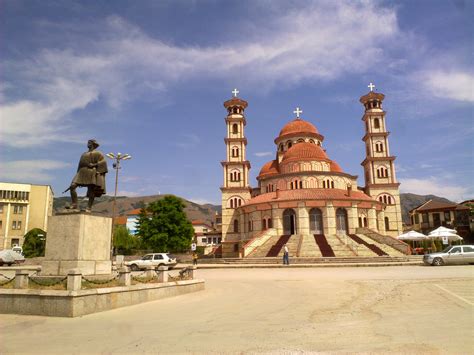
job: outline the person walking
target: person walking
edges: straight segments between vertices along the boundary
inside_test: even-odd
[[[289,265],[289,251],[286,243],[284,246],[283,263],[285,265]]]
[[[194,252],[193,255],[193,265],[197,265],[198,261],[198,256],[196,252]]]

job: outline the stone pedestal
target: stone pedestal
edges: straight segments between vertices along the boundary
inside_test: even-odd
[[[57,215],[50,217],[48,223],[48,232],[46,242],[45,258],[42,264],[42,275],[67,275],[69,270],[74,269],[80,269],[83,275],[111,274],[112,270],[112,264],[110,258],[111,243],[112,221],[110,217],[97,216],[86,213],[72,213]]]

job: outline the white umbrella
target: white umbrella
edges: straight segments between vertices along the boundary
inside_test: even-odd
[[[421,233],[414,231],[409,231],[409,232],[402,234],[396,237],[397,239],[402,240],[419,241],[428,239],[429,238],[425,235]]]
[[[455,233],[449,232],[447,232],[442,230],[438,231],[439,230],[435,230],[431,232],[430,232],[428,236],[429,238],[436,239],[442,239],[443,237],[447,237],[449,241],[457,241],[462,240],[464,239]]]
[[[457,234],[457,231],[454,229],[450,229],[443,226],[441,226],[431,232],[429,233],[439,233],[443,232]]]

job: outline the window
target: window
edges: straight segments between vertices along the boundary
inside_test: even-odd
[[[390,230],[390,225],[389,218],[387,217],[384,218],[385,226],[385,230],[388,231]]]
[[[239,148],[237,147],[232,147],[232,157],[239,157]]]
[[[297,140],[297,143],[301,143],[305,141],[303,140],[305,139],[301,138]]]
[[[229,202],[230,208],[235,208],[240,207],[242,203],[242,199],[238,197],[234,197],[230,199],[230,204]]]
[[[142,260],[152,260],[153,256],[152,254],[149,254],[144,256],[143,255]]]
[[[328,179],[323,181],[323,188],[327,188],[327,189],[331,188],[335,188],[335,186],[334,181]]]
[[[18,238],[13,238],[11,241],[11,247],[13,248],[15,246],[19,246],[20,242]]]
[[[14,205],[13,212],[13,214],[22,214],[23,212],[23,206],[19,205]]]
[[[235,233],[239,232],[239,228],[238,221],[236,218],[233,223],[233,229]]]
[[[423,213],[422,216],[422,223],[428,223],[429,221],[428,215],[427,213]]]
[[[253,225],[253,221],[250,221],[249,219],[248,224],[248,230],[249,232],[253,230],[253,227],[252,229]]]
[[[155,255],[154,256],[154,260],[162,260],[163,258],[163,256],[159,254]]]
[[[284,150],[284,145],[281,143],[280,142],[279,148],[280,152],[283,152]]]
[[[469,246],[463,246],[463,250],[465,253],[468,252],[474,252],[474,248]]]
[[[378,128],[376,129],[380,128],[380,122],[378,118],[375,118],[374,121],[374,128]]]
[[[2,220],[0,220],[0,231],[2,228]]]
[[[268,218],[267,223],[267,227],[269,228],[273,228],[272,221],[272,219],[270,218]]]
[[[262,229],[265,230],[267,229],[267,222],[265,218],[262,220]]]
[[[376,152],[382,152],[384,151],[382,142],[376,142],[375,146],[376,148]]]
[[[287,141],[286,145],[287,143],[287,149],[291,148],[292,146],[292,142],[291,141]]]
[[[3,204],[0,204],[0,213],[3,213]]]
[[[414,215],[415,224],[419,224],[419,215],[417,214]]]
[[[387,178],[388,176],[388,169],[384,167],[381,167],[377,169],[377,177],[380,178]]]
[[[461,253],[461,247],[454,247],[449,251],[452,253]]]
[[[232,182],[236,182],[240,181],[241,174],[240,173],[238,170],[235,170],[230,173],[230,181]]]
[[[17,223],[18,222],[14,221],[12,223],[12,229],[15,230],[17,229]]]
[[[237,124],[233,124],[232,127],[232,133],[234,134],[238,134],[238,126]]]
[[[312,138],[311,140],[310,138],[309,143],[315,144],[315,142]]]
[[[451,219],[450,212],[448,211],[444,211],[444,220],[447,221],[451,221]]]
[[[380,195],[378,199],[379,201],[385,204],[390,205],[395,203],[393,197],[387,194],[382,194],[384,195]]]

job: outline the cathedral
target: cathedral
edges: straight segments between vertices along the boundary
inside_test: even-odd
[[[402,221],[399,191],[399,184],[396,179],[394,163],[395,157],[390,154],[385,112],[381,106],[385,95],[373,91],[373,85],[369,84],[370,91],[359,99],[364,109],[362,120],[366,132],[362,139],[365,145],[365,158],[361,164],[364,170],[365,187],[357,186],[357,177],[342,170],[340,166],[326,154],[324,137],[312,123],[299,117],[302,112],[298,107],[294,112],[297,116],[285,125],[275,139],[275,158],[262,166],[257,177],[257,187],[251,187],[249,179],[250,162],[246,159],[245,113],[248,103],[237,96],[238,90],[233,91],[234,96],[223,104],[227,111],[226,122],[226,160],[222,162],[224,181],[222,188],[222,257],[280,256],[283,245],[288,244],[292,256],[330,256],[359,255],[364,245],[377,244],[374,240],[367,239],[367,235],[376,235],[389,242],[402,232]],[[385,254],[384,249],[385,245],[379,245],[378,249]]]

